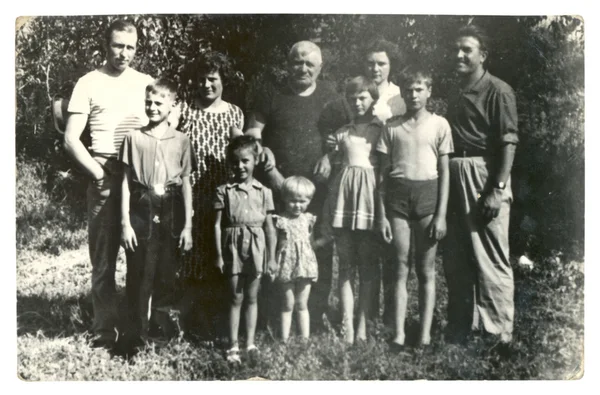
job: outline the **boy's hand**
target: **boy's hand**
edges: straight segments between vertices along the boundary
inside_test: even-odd
[[[121,238],[121,243],[126,250],[135,251],[135,247],[137,247],[137,241],[135,233],[133,229],[130,224],[126,224],[128,225],[123,225],[122,229]]]
[[[276,273],[278,268],[275,259],[269,259],[267,265],[267,273],[272,280],[275,279]]]
[[[337,146],[338,142],[335,134],[329,134],[326,139],[326,146],[331,150],[335,149]]]
[[[432,239],[439,241],[446,236],[447,229],[447,225],[445,217],[438,216],[434,216],[429,226],[428,232],[428,236]]]
[[[179,241],[179,249],[183,248],[183,250],[187,252],[187,251],[192,250],[191,249],[193,245],[192,233],[191,228],[184,228],[180,236]]]
[[[215,265],[220,272],[221,273],[225,272],[224,271],[224,262],[222,256],[219,256],[216,258]]]
[[[386,243],[391,243],[393,237],[392,234],[391,226],[389,221],[387,218],[383,218],[379,223],[379,232],[381,236]]]

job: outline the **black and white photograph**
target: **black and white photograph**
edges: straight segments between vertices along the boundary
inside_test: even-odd
[[[579,14],[482,14],[402,13],[373,8],[372,13],[336,12],[319,13],[199,12],[195,13],[119,13],[19,16],[15,21],[15,148],[16,342],[16,377],[23,382],[76,381],[385,381],[580,380],[589,373],[584,364],[584,322],[584,292],[593,286],[585,266],[585,50],[587,21]]]

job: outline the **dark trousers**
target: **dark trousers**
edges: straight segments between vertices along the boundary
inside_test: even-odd
[[[130,213],[130,220],[137,239],[137,246],[134,251],[127,251],[127,264],[126,291],[128,303],[128,321],[130,331],[143,339],[148,336],[150,318],[156,316],[159,311],[168,316],[168,309],[176,301],[178,292],[177,280],[177,274],[179,267],[179,238],[185,222],[185,213],[181,188],[167,191],[164,195],[159,196],[148,190],[139,188],[134,190],[131,196]],[[165,334],[170,328],[162,328]]]
[[[103,163],[106,175],[104,179],[96,182],[90,181],[87,191],[88,233],[89,253],[92,266],[91,292],[94,318],[93,317],[92,331],[95,335],[109,341],[116,339],[116,330],[118,319],[115,276],[116,262],[120,244],[120,211],[122,172],[122,166],[115,160],[109,160]]]

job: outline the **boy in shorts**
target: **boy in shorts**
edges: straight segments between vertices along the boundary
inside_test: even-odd
[[[419,283],[420,334],[418,344],[422,346],[430,345],[430,335],[435,299],[435,260],[437,244],[446,234],[446,213],[449,190],[448,155],[454,151],[450,126],[444,118],[429,112],[426,107],[432,88],[432,76],[422,67],[408,67],[401,79],[401,92],[407,108],[406,113],[389,121],[383,131],[376,148],[380,155],[380,179],[378,205],[378,215],[379,231],[387,243],[394,243],[396,276],[395,293],[395,336],[391,343],[393,348],[402,348],[405,343],[405,332],[404,328],[407,306],[407,282],[410,269],[409,262],[409,252],[414,239],[416,270]]]
[[[176,86],[171,80],[160,78],[146,87],[145,111],[149,119],[148,125],[130,133],[124,139],[119,158],[125,165],[121,197],[122,228],[121,241],[126,251],[127,264],[126,287],[128,306],[129,336],[130,346],[142,345],[148,336],[149,322],[160,311],[168,311],[175,298],[178,253],[192,249],[192,200],[189,176],[194,168],[189,137],[169,126],[168,117],[175,104]]]

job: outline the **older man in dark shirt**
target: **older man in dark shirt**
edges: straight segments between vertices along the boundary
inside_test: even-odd
[[[328,176],[329,170],[323,172],[320,160],[325,152],[326,136],[350,121],[350,113],[332,83],[317,80],[321,70],[322,60],[320,48],[310,41],[300,41],[292,46],[288,58],[288,74],[287,84],[281,88],[269,87],[256,97],[246,133],[262,139],[263,145],[271,150],[277,165],[277,170],[266,173],[266,184],[277,191],[281,184],[282,179],[293,175],[302,176],[313,180],[317,188],[308,210],[320,219],[328,187],[323,181]],[[332,249],[330,245],[316,251],[319,267],[319,279],[314,289],[311,301],[313,317],[320,318],[327,308],[327,301],[331,289],[332,273]],[[316,228],[317,232],[322,228],[319,224]],[[267,160],[267,169],[271,161]]]
[[[456,66],[460,79],[459,91],[451,97],[456,100],[448,108],[448,119],[451,125],[456,152],[450,161],[450,195],[447,245],[445,249],[444,264],[449,291],[448,314],[448,332],[453,337],[464,338],[470,329],[478,329],[481,321],[485,332],[498,336],[501,343],[508,344],[512,338],[514,311],[514,287],[513,274],[509,260],[508,228],[512,195],[510,183],[510,173],[518,140],[516,101],[512,88],[485,69],[484,64],[488,57],[487,37],[483,31],[475,26],[471,25],[459,30],[456,41]]]

